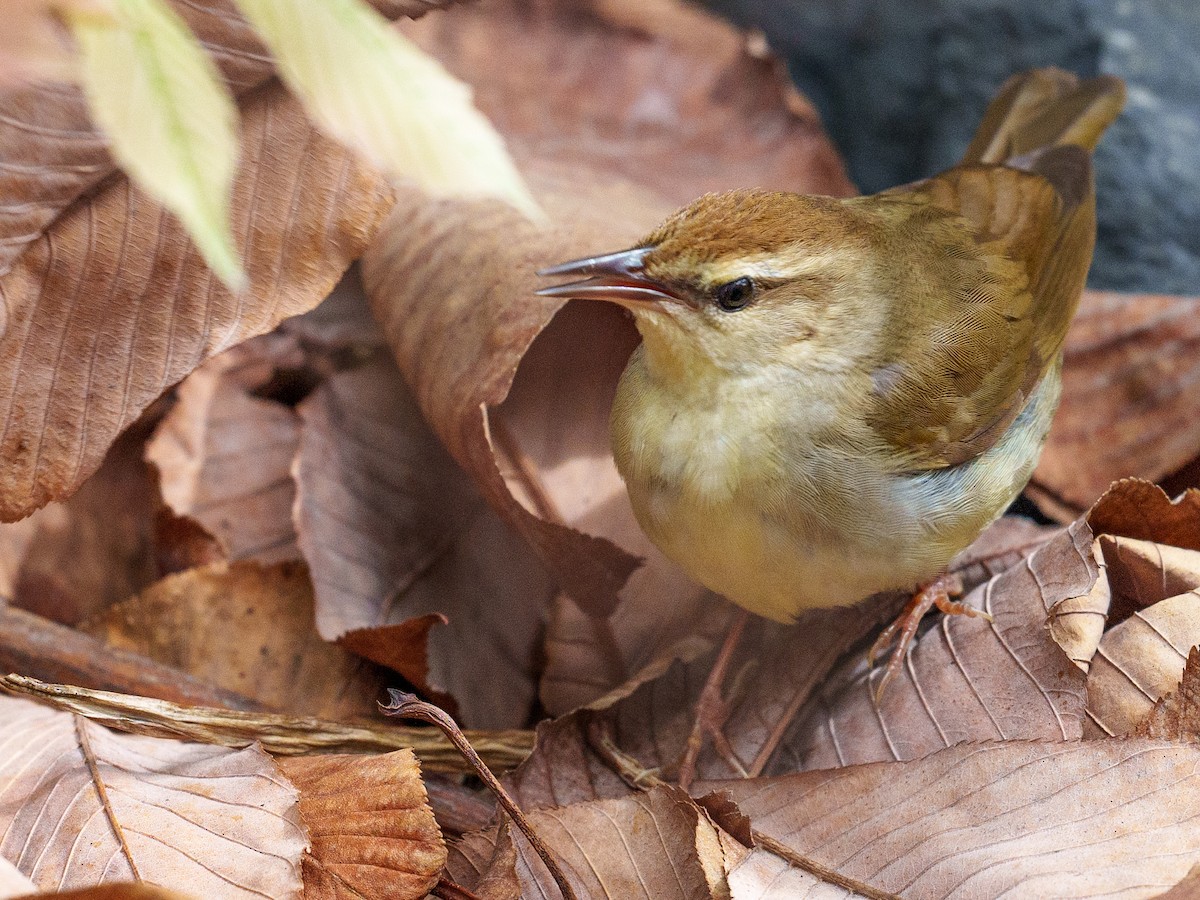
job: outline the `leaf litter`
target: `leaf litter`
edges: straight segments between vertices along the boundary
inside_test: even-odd
[[[216,286],[160,212],[118,179],[70,90],[43,104],[39,124],[71,141],[0,142],[0,159],[71,175],[31,180],[8,220],[29,239],[1,242],[0,404],[9,422],[0,507],[12,519],[54,500],[31,519],[0,527],[0,586],[11,599],[0,654],[32,675],[71,671],[103,688],[134,686],[135,697],[9,678],[3,684],[71,712],[10,700],[29,753],[62,746],[62,783],[99,812],[78,825],[104,837],[136,832],[137,803],[96,800],[93,785],[145,781],[148,758],[164,791],[188,764],[257,766],[285,804],[256,839],[287,838],[287,851],[249,877],[281,877],[272,894],[331,896],[454,896],[455,883],[481,897],[556,896],[549,874],[524,836],[496,818],[438,736],[381,722],[374,703],[382,688],[405,684],[454,711],[495,766],[579,896],[815,897],[1094,892],[1117,886],[1138,897],[1185,889],[1200,858],[1194,827],[1200,492],[1169,496],[1134,474],[1182,486],[1200,451],[1190,406],[1194,336],[1185,298],[1089,294],[1068,343],[1063,406],[1029,495],[1066,529],[1003,518],[955,563],[972,602],[996,620],[932,620],[881,704],[873,701],[864,650],[901,597],[807,616],[792,627],[753,622],[731,669],[723,754],[706,747],[692,798],[670,785],[729,606],[691,583],[638,532],[607,449],[607,406],[636,334],[614,310],[531,297],[534,269],[573,254],[623,246],[696,193],[753,184],[841,196],[854,192],[812,109],[755,40],[671,0],[651,4],[566,0],[527,7],[504,1],[436,14],[404,31],[473,87],[553,224],[534,226],[500,204],[430,200],[407,188],[393,189],[310,128],[269,78],[269,60],[220,2],[180,5],[216,54],[247,115],[243,156],[257,179],[238,188],[235,225],[254,287],[244,303]],[[217,827],[198,817],[154,853],[219,867],[239,860],[208,846]],[[43,889],[84,878],[50,851],[40,864],[8,848],[22,825],[1,826],[0,855]],[[22,823],[57,798],[0,776],[0,821]],[[126,840],[101,881],[160,865],[138,840]],[[62,343],[66,364],[15,352],[34,328]],[[102,316],[82,316],[70,297],[85,282]],[[0,107],[30,116],[28,98],[5,92]],[[361,283],[353,270],[315,311],[350,262],[365,252]],[[163,886],[190,894],[198,883],[171,873]],[[406,746],[453,782],[422,775]],[[390,16],[424,9],[421,2],[380,4]]]

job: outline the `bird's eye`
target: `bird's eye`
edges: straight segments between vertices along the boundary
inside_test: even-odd
[[[715,298],[718,306],[723,310],[732,312],[745,308],[753,298],[754,284],[751,278],[744,276],[726,283],[718,287],[715,292]]]

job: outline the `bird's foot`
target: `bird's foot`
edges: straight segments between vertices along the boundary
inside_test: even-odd
[[[697,701],[693,726],[684,750],[678,764],[678,784],[684,791],[688,790],[695,779],[697,762],[706,736],[712,740],[714,749],[734,771],[744,773],[744,769],[725,736],[723,726],[729,714],[729,705],[721,694],[725,678],[749,616],[747,611],[739,610],[735,620],[705,681]]]
[[[963,585],[960,576],[944,573],[919,589],[903,612],[880,634],[868,652],[868,664],[873,668],[877,658],[895,641],[895,646],[874,692],[876,702],[880,700],[887,685],[900,670],[921,621],[933,605],[946,615],[964,615],[983,618],[991,623],[992,617],[987,612],[950,599],[962,593]]]

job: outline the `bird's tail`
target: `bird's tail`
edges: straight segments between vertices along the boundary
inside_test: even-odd
[[[1122,80],[1113,76],[1100,76],[1085,80],[1058,68],[1042,68],[1021,73],[1010,78],[992,101],[963,159],[963,164],[1007,164],[1026,169],[1021,163],[1051,148],[1072,145],[1092,152],[1103,133],[1121,111],[1125,100],[1125,87]]]

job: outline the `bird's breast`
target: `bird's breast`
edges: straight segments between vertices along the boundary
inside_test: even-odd
[[[613,451],[640,525],[660,549],[699,582],[760,615],[788,622],[805,609],[852,604],[880,590],[911,587],[936,574],[1016,497],[1033,469],[1057,399],[1057,377],[1046,380],[995,448],[968,464],[919,475],[898,474],[888,469],[888,460],[834,427],[849,415],[834,397],[811,384],[807,397],[797,385],[791,404],[804,404],[804,413],[780,414],[776,385],[726,383],[722,392],[680,391],[658,385],[636,354],[620,383],[612,417]]]

